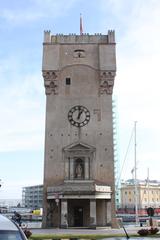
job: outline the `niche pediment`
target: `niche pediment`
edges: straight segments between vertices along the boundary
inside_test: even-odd
[[[92,146],[80,141],[73,143],[63,148],[64,161],[65,165],[65,180],[75,180],[73,181],[82,180],[87,180],[91,179],[91,169],[92,161],[94,157],[94,152],[95,154],[96,149]]]
[[[83,151],[85,151],[94,152],[95,150],[96,149],[92,146],[82,142],[75,142],[77,143],[73,143],[63,148],[63,151],[66,152]]]

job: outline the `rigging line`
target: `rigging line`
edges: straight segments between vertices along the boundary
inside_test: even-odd
[[[121,178],[122,173],[124,166],[128,153],[131,142],[131,141],[133,137],[134,131],[134,126],[131,133],[131,135],[127,149],[123,162],[122,166],[119,177],[117,182],[117,186],[118,185]]]

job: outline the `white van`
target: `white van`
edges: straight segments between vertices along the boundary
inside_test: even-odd
[[[27,239],[24,233],[19,227],[16,223],[12,222],[11,220],[4,216],[0,214],[0,240],[27,240]]]

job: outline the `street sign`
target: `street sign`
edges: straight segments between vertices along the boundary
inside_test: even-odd
[[[152,217],[153,215],[154,217],[154,209],[152,207],[148,207],[150,208],[147,208],[147,212],[148,216]]]

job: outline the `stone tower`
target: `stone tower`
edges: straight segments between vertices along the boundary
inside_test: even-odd
[[[43,227],[79,227],[83,226],[95,228],[97,226],[104,226],[108,225],[115,226],[115,207],[114,172],[113,143],[112,114],[112,93],[116,71],[115,42],[114,31],[108,31],[107,35],[98,34],[94,35],[85,34],[83,35],[51,35],[49,30],[44,32],[43,55],[43,64],[42,68],[46,95],[46,117],[45,140],[44,181],[44,197],[43,206],[44,210],[43,223]]]

